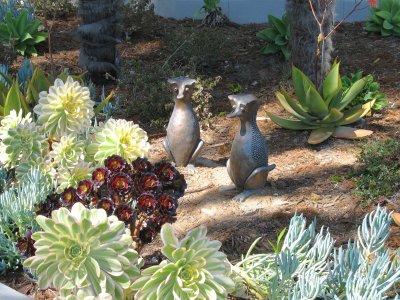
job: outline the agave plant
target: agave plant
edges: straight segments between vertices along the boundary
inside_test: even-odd
[[[259,38],[266,41],[268,44],[262,49],[262,53],[266,55],[280,53],[284,56],[285,60],[289,60],[291,53],[290,48],[288,43],[289,39],[289,22],[288,18],[286,14],[284,14],[281,19],[275,17],[271,15],[268,15],[268,23],[272,26],[259,32],[255,35]]]
[[[48,37],[48,33],[42,30],[45,29],[41,25],[39,20],[35,19],[30,19],[28,10],[23,9],[18,16],[13,16],[12,12],[8,12],[5,16],[4,22],[0,24],[0,38],[4,44],[12,47],[19,54],[23,56],[37,56],[37,52],[35,45],[45,41]]]
[[[87,209],[80,203],[75,203],[71,211],[65,208],[61,208],[52,213],[52,218],[47,218],[43,216],[38,216],[37,221],[43,230],[34,233],[31,237],[35,240],[36,254],[25,261],[23,265],[35,269],[38,279],[38,284],[41,289],[50,288],[60,289],[60,297],[66,297],[73,295],[82,298],[89,296],[97,296],[104,292],[108,293],[116,300],[123,299],[124,290],[130,289],[132,283],[139,275],[138,266],[141,262],[136,251],[131,249],[132,239],[126,232],[125,224],[114,217],[108,217],[104,209]]]
[[[392,35],[396,36],[400,36],[400,2],[397,0],[380,0],[378,7],[371,7],[371,14],[368,21],[366,25],[366,30],[379,33],[384,37],[390,36]]]
[[[356,129],[344,126],[357,122],[370,111],[375,101],[375,99],[363,104],[357,105],[350,109],[344,110],[357,96],[363,89],[366,82],[365,78],[360,79],[344,92],[342,90],[342,82],[339,73],[339,63],[335,63],[322,84],[322,95],[307,76],[294,66],[292,69],[292,77],[294,85],[295,94],[298,101],[296,101],[285,91],[277,92],[276,95],[283,108],[293,116],[296,120],[282,118],[270,112],[266,112],[273,122],[284,128],[294,130],[312,130],[311,134],[308,140],[309,144],[317,144],[322,142],[332,136],[343,138],[361,138],[372,134],[372,131]]]
[[[187,233],[185,238],[179,241],[173,231],[172,225],[167,223],[161,228],[161,237],[164,244],[162,252],[167,258],[158,265],[149,268],[142,271],[141,278],[134,282],[133,289],[137,291],[135,298],[139,300],[144,299],[227,299],[228,292],[234,288],[234,283],[230,278],[231,270],[225,254],[219,251],[221,244],[219,241],[210,241],[206,236],[207,231],[205,227],[197,228]]]

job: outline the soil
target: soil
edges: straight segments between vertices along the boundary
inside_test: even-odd
[[[196,165],[196,174],[186,174],[188,189],[185,196],[181,199],[175,228],[180,237],[187,231],[201,225],[207,226],[209,236],[222,242],[222,249],[232,261],[238,260],[256,238],[264,237],[254,251],[271,251],[266,240],[273,240],[284,227],[288,227],[291,216],[296,212],[305,214],[310,221],[316,217],[319,226],[329,227],[337,246],[346,243],[348,239],[356,237],[356,228],[362,217],[374,207],[360,208],[360,200],[354,193],[354,181],[346,176],[357,164],[357,155],[361,141],[331,139],[318,146],[307,145],[308,131],[300,132],[285,130],[268,121],[260,121],[258,125],[269,147],[269,161],[277,166],[270,174],[267,186],[259,195],[253,196],[241,204],[232,200],[236,192],[220,192],[219,187],[232,184],[225,168],[234,134],[238,128],[238,121],[221,117],[216,117],[211,120],[212,127],[203,128],[201,135],[206,145]],[[334,39],[335,51],[334,56],[341,61],[341,74],[363,70],[365,74],[373,73],[390,102],[387,110],[367,118],[363,127],[374,131],[374,136],[382,138],[398,138],[400,127],[400,99],[398,90],[400,85],[400,39],[392,37],[386,38],[365,32],[361,23],[343,24],[336,33]],[[273,95],[281,85],[288,85],[290,81],[290,67],[280,56],[262,56],[259,51],[263,45],[254,35],[266,25],[229,26],[214,30],[221,30],[230,44],[232,56],[226,57],[214,67],[207,70],[210,77],[220,75],[224,65],[229,64],[233,67],[230,72],[223,72],[223,82],[213,91],[214,110],[218,112],[231,110],[227,97],[230,92],[226,85],[233,82],[241,83],[245,92],[254,93],[262,100],[262,107],[259,111],[259,116],[265,116],[265,110],[280,113],[284,112]],[[192,21],[178,21],[158,18],[151,28],[146,28],[146,34],[135,33],[130,40],[119,45],[122,61],[138,59],[150,64],[163,64],[169,55],[164,53],[160,37],[163,32],[172,31],[177,27],[190,25]],[[68,68],[73,72],[81,71],[77,65],[79,46],[73,34],[79,20],[75,18],[54,21],[52,37],[52,59],[57,70]],[[163,130],[149,128],[152,147],[150,160],[167,159],[162,146]],[[51,70],[50,57],[47,46],[43,46],[39,57],[33,59],[34,63],[39,64],[47,70]],[[153,243],[145,246],[141,255],[154,256],[163,244],[157,238]],[[394,248],[399,246],[399,229],[392,228],[394,234],[388,244]],[[400,210],[400,199],[393,199],[387,204],[389,209]],[[33,291],[19,286],[11,280],[6,283],[30,295]],[[123,118],[127,102],[118,116]],[[334,180],[333,176],[340,176],[340,181]]]

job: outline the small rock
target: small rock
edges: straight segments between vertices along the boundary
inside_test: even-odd
[[[216,209],[214,208],[209,208],[211,209],[206,208],[202,208],[201,211],[204,214],[210,217],[215,216],[216,212]]]

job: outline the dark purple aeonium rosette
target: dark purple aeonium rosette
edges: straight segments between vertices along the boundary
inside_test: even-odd
[[[62,206],[69,208],[70,208],[77,202],[78,202],[77,190],[74,188],[71,187],[66,189],[62,192],[61,197]]]
[[[122,172],[128,168],[129,168],[128,165],[127,161],[123,158],[117,155],[113,155],[109,157],[104,161],[105,168],[106,168],[112,173]]]
[[[86,201],[91,194],[94,188],[94,185],[92,180],[88,179],[89,180],[84,180],[80,182],[79,183],[77,188],[76,191],[77,196],[82,200],[84,200]]]
[[[124,196],[130,193],[132,188],[132,179],[130,175],[121,171],[110,176],[109,180],[108,181],[108,186],[111,192],[111,193],[116,194],[120,196]]]
[[[113,215],[130,227],[131,234],[139,246],[152,241],[164,223],[175,221],[178,204],[178,200],[183,194],[186,188],[186,183],[184,178],[173,165],[165,161],[157,163],[153,166],[146,158],[138,158],[130,164],[120,156],[114,155],[107,158],[104,163],[104,167],[96,168],[91,179],[81,181],[76,188],[72,187],[65,189],[63,193],[52,195],[53,202],[49,198],[37,208],[38,213],[50,216],[51,211],[61,206],[71,208],[73,204],[79,201],[89,208],[101,208],[105,210],[108,216]]]
[[[94,170],[94,171],[92,174],[92,180],[94,184],[96,187],[100,187],[105,183],[109,176],[110,172],[107,168],[102,167]]]
[[[177,200],[172,196],[167,194],[162,194],[158,199],[158,203],[160,208],[160,212],[168,214],[175,214],[178,204]]]
[[[105,210],[108,216],[112,215],[114,211],[114,205],[115,207],[113,200],[109,198],[104,197],[97,201],[97,208],[101,208]]]
[[[132,162],[133,168],[133,169],[136,173],[151,172],[153,168],[153,167],[147,158],[137,158],[136,160]]]
[[[124,203],[120,203],[116,208],[114,212],[114,215],[121,221],[125,222],[125,224],[129,224],[134,220],[135,216],[135,210],[129,205]]]
[[[158,203],[154,194],[150,192],[144,192],[138,197],[137,202],[137,208],[139,211],[141,213],[150,215],[151,214],[156,210]]]

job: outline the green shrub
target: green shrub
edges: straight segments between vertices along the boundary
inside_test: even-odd
[[[48,32],[44,32],[39,20],[35,19],[30,19],[28,15],[28,11],[24,9],[18,16],[14,17],[10,11],[6,14],[4,22],[0,24],[0,38],[5,46],[10,46],[17,53],[23,56],[37,56],[37,50],[34,46],[46,40],[48,36]]]
[[[362,146],[362,149],[358,159],[361,166],[352,174],[356,179],[357,192],[363,199],[362,205],[367,205],[381,197],[390,197],[400,192],[400,141],[388,139],[389,140],[375,140],[368,142]]]
[[[396,0],[380,0],[378,7],[371,7],[371,14],[369,20],[366,24],[366,28],[368,31],[380,33],[383,37],[392,36],[400,36],[400,1]]]
[[[215,77],[207,78],[202,78],[200,77],[196,78],[197,81],[194,86],[193,99],[196,114],[200,121],[205,125],[210,125],[211,119],[213,117],[212,108],[213,97],[211,93],[221,80],[222,78],[220,75]]]
[[[270,27],[258,32],[256,35],[259,38],[267,42],[267,45],[262,49],[262,53],[266,55],[281,53],[287,61],[290,57],[291,53],[289,45],[289,33],[290,35],[289,26],[289,22],[288,18],[286,14],[284,14],[281,19],[280,19],[268,14],[268,18]]]
[[[374,75],[370,74],[364,77],[366,81],[365,85],[363,89],[349,105],[348,108],[350,108],[359,105],[363,105],[375,99],[374,105],[372,106],[372,110],[377,111],[381,110],[388,105],[388,100],[385,95],[385,94],[379,91],[381,85],[376,81],[375,81],[373,76]],[[348,76],[342,76],[342,88],[344,93],[357,81],[363,77],[363,71],[359,71]]]

